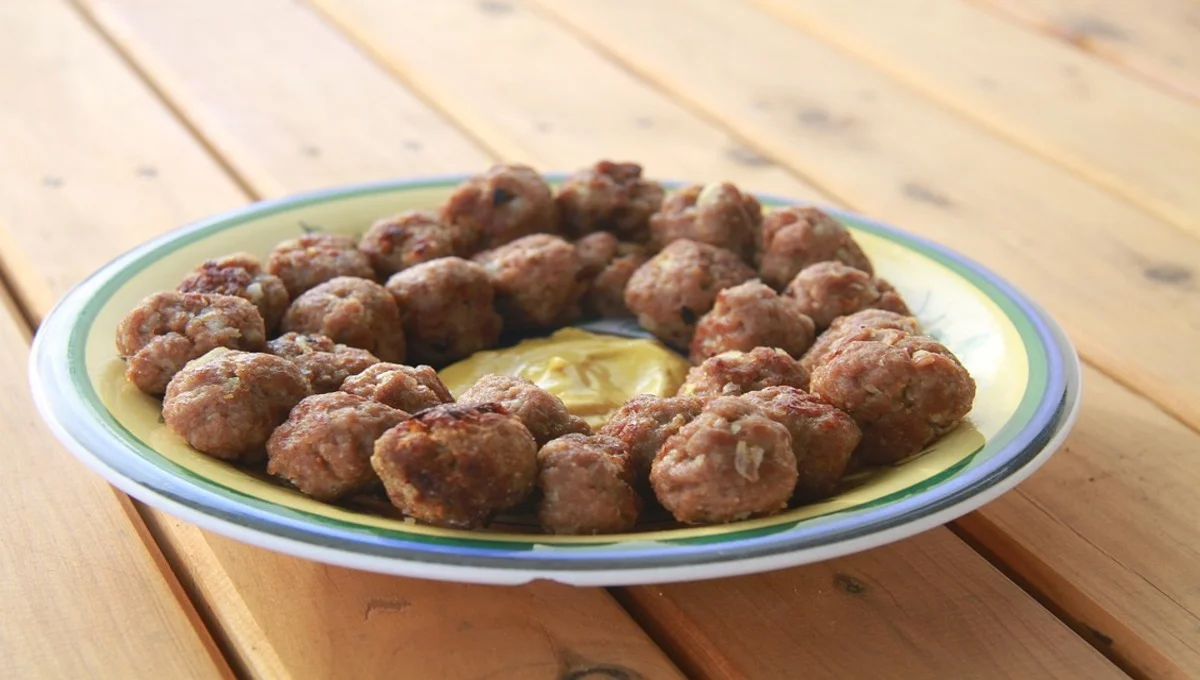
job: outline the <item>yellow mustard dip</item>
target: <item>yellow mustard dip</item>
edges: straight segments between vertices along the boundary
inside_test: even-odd
[[[600,427],[628,399],[639,394],[674,395],[686,376],[689,366],[686,360],[654,340],[626,338],[589,332],[576,328],[562,328],[547,338],[527,339],[510,348],[477,352],[470,357],[443,369],[440,373],[441,379],[456,398],[473,385],[481,377],[491,373],[524,377],[562,399],[569,411],[585,420],[594,427]]]

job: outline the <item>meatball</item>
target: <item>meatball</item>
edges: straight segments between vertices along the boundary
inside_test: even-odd
[[[405,357],[405,338],[399,310],[395,299],[388,290],[379,284],[366,279],[350,277],[337,277],[316,286],[295,299],[285,315],[282,326],[284,332],[312,333],[324,335],[336,342],[367,350],[384,361],[401,362]]]
[[[621,245],[616,236],[604,231],[589,234],[575,242],[575,247],[581,263],[581,276],[591,279],[597,275],[616,257],[618,249]]]
[[[448,404],[429,409],[387,431],[375,444],[371,465],[381,480],[393,505],[406,515],[437,526],[475,528],[485,525],[496,512],[520,504],[532,492],[537,474],[537,444],[520,420],[495,403],[471,406]]]
[[[589,168],[575,173],[562,184],[556,197],[563,229],[567,236],[576,237],[599,231],[609,231],[622,239],[644,243],[649,238],[648,225],[650,216],[660,209],[665,192],[660,184],[642,178],[642,167],[634,163],[619,163],[603,160]]]
[[[570,433],[591,434],[591,428],[580,418],[569,413],[561,399],[523,377],[490,374],[482,377],[474,385],[459,396],[458,403],[465,405],[476,405],[488,403],[497,403],[521,420],[540,446],[554,439]]]
[[[193,293],[159,292],[146,298],[120,322],[116,335],[116,344],[119,354],[126,362],[126,378],[143,392],[155,395],[163,394],[172,377],[190,361],[218,347],[256,351],[265,347],[266,334],[263,318],[254,305],[242,297]]]
[[[751,402],[735,397],[723,397],[712,400],[699,415],[666,441],[653,462],[650,479],[658,501],[679,521],[687,523],[723,523],[776,512],[785,508],[797,482],[797,465],[788,429],[769,418],[763,409]]]
[[[627,317],[632,315],[624,301],[624,289],[632,275],[647,260],[639,244],[618,242],[615,236],[607,232],[595,232],[578,240],[575,245],[583,265],[582,274],[589,282],[582,301],[584,313],[591,316],[608,317]]]
[[[417,265],[391,277],[386,285],[399,304],[406,335],[408,354],[412,361],[441,365],[469,356],[475,352],[493,346],[498,340],[504,322],[495,309],[494,289],[485,269],[478,264],[456,257],[448,257]]]
[[[318,234],[314,233],[279,243],[269,256],[266,270],[282,280],[291,298],[294,299],[313,287],[337,277],[355,277],[371,279],[375,276],[368,255],[358,250],[353,238],[340,234]]]
[[[869,339],[868,337],[857,337],[864,332],[887,329],[900,330],[913,334],[920,334],[921,328],[916,318],[885,310],[869,308],[852,314],[834,319],[829,328],[822,333],[801,360],[801,364],[811,373],[840,342],[848,338]]]
[[[693,363],[699,363],[724,352],[733,350],[750,351],[757,347],[779,348],[796,358],[800,358],[813,342],[815,331],[813,321],[802,312],[792,298],[779,296],[773,289],[756,280],[722,290],[718,295],[713,309],[700,319],[690,347],[690,358]]]
[[[758,200],[749,194],[744,194],[732,184],[726,182],[691,186],[673,191],[667,195],[659,211],[650,218],[651,239],[655,248],[661,248],[678,239],[688,239],[726,249],[734,253],[747,262],[752,262],[763,213]]]
[[[905,315],[911,314],[903,300],[886,281],[873,277],[865,272],[836,261],[826,261],[809,266],[796,275],[786,289],[786,295],[796,300],[802,311],[812,318],[818,330],[826,329],[835,318],[853,313],[868,308],[882,309]]]
[[[248,300],[258,308],[268,332],[277,328],[290,302],[288,292],[281,279],[264,271],[258,259],[248,253],[236,253],[224,257],[206,260],[182,281],[176,289],[183,293],[202,293],[235,296]]]
[[[383,279],[417,264],[455,255],[470,254],[473,245],[468,234],[463,233],[461,228],[443,223],[435,212],[416,210],[409,210],[394,216],[379,220],[372,224],[357,247],[367,255],[378,276]]]
[[[672,242],[637,270],[629,280],[624,293],[625,304],[636,315],[640,325],[667,343],[680,349],[687,349],[694,333],[696,321],[711,309],[720,290],[754,279],[754,271],[731,252],[714,246],[685,239]]]
[[[632,486],[633,480],[628,450],[621,441],[611,437],[570,434],[551,441],[542,447],[537,456],[539,466],[538,487],[543,491],[537,510],[538,521],[546,532],[557,534],[598,534],[628,531],[635,526],[642,502]]]
[[[809,382],[809,375],[799,362],[783,350],[765,347],[759,347],[748,352],[730,351],[717,355],[690,369],[678,392],[679,396],[694,396],[706,399],[722,396],[735,396],[775,386],[785,386],[807,389]]]
[[[506,326],[515,329],[558,327],[567,324],[577,318],[581,312],[580,302],[587,285],[582,272],[583,266],[576,249],[568,242],[556,236],[545,234],[534,234],[479,254],[474,257],[486,270],[495,290],[497,307],[504,318]]]
[[[861,440],[861,431],[850,416],[816,396],[795,388],[779,386],[747,393],[744,398],[762,408],[768,417],[786,427],[791,435],[792,449],[797,461],[798,478],[792,500],[800,503],[814,502],[832,495],[845,472],[852,453]]]
[[[458,186],[441,209],[441,219],[470,242],[471,248],[493,248],[531,234],[542,233],[556,233],[558,229],[557,211],[550,187],[536,171],[524,165],[496,165],[483,174],[470,179]]]
[[[293,362],[272,355],[228,350],[214,356],[190,363],[173,378],[167,388],[162,413],[166,425],[198,451],[220,459],[238,462],[253,462],[263,459],[265,445],[275,428],[285,421],[293,407],[311,393],[309,384]]]
[[[699,414],[703,406],[702,400],[694,397],[660,397],[652,395],[638,395],[626,401],[601,429],[600,434],[618,439],[629,449],[633,471],[640,487],[647,482],[651,464],[663,443]]]
[[[424,365],[413,367],[389,363],[378,363],[349,378],[342,384],[341,391],[378,402],[411,414],[439,405],[454,402],[453,397],[436,372],[430,366]]]
[[[970,411],[975,393],[975,383],[966,370],[951,352],[935,340],[896,330],[875,331],[875,339],[849,341],[839,345],[815,371],[812,378],[813,392],[849,414],[862,430],[862,440],[854,456],[869,464],[890,464],[919,451],[929,443],[954,427]]]
[[[844,226],[837,220],[815,207],[783,207],[765,215],[762,222],[760,250],[758,254],[760,275],[765,282],[777,289],[782,289],[804,268],[822,261],[838,261],[873,275],[873,269],[870,261]]]
[[[291,332],[268,342],[267,352],[291,360],[297,365],[310,384],[315,395],[336,391],[347,377],[358,374],[380,361],[368,351],[335,343],[326,336],[314,334],[302,334]]]
[[[332,501],[370,486],[379,481],[370,464],[375,442],[387,430],[408,419],[408,415],[383,404],[345,393],[335,392],[307,397],[293,408],[287,420],[275,430],[267,442],[268,473],[287,480],[302,492],[319,500]]]

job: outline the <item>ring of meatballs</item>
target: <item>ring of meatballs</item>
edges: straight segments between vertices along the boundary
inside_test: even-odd
[[[761,204],[754,196],[743,193],[729,182],[683,187],[667,194],[659,211],[649,219],[652,244],[659,249],[678,239],[686,239],[719,247],[734,253],[745,262],[753,262],[762,216]]]
[[[281,279],[264,271],[258,259],[247,253],[236,253],[222,257],[206,260],[182,281],[176,290],[182,293],[201,293],[241,297],[253,303],[258,309],[268,332],[277,328],[290,303],[289,294]]]
[[[370,464],[375,442],[383,433],[409,417],[403,412],[380,403],[342,392],[334,392],[306,397],[295,406],[285,422],[275,429],[266,444],[268,460],[267,472],[288,481],[300,491],[318,500],[333,501],[379,482]]]
[[[490,374],[482,377],[474,385],[459,396],[458,403],[463,405],[500,404],[506,411],[519,419],[533,436],[539,446],[570,433],[591,434],[591,427],[581,418],[570,413],[561,399],[523,377]]]
[[[549,442],[542,447],[537,456],[539,466],[538,487],[542,493],[537,509],[538,522],[546,532],[560,534],[593,534],[616,533],[631,530],[636,523],[642,502],[633,487],[633,472],[628,450],[622,441],[611,437],[597,435],[569,434]]]
[[[809,316],[819,330],[824,330],[838,317],[847,315],[869,308],[882,309],[904,315],[911,314],[903,300],[890,284],[863,271],[836,261],[827,261],[815,264],[804,269],[789,283],[785,294],[795,300],[801,311]]]
[[[388,363],[378,363],[347,379],[341,384],[341,391],[378,402],[411,414],[439,405],[454,402],[453,397],[436,372],[429,365],[410,366]]]
[[[809,385],[810,376],[797,360],[783,350],[766,347],[759,347],[747,352],[734,350],[717,355],[690,369],[677,394],[708,399],[724,396],[736,396],[774,386],[787,386],[806,390]]]
[[[593,233],[611,233],[617,238],[642,243],[649,239],[648,225],[650,217],[660,209],[665,193],[660,184],[643,178],[641,165],[633,163],[618,163],[605,160],[572,175],[561,185],[555,199],[558,205],[564,234],[575,239]]]
[[[456,257],[447,257],[414,266],[396,274],[389,279],[386,287],[394,296],[400,308],[407,341],[407,353],[412,361],[440,366],[465,357],[496,344],[502,330],[503,318],[496,312],[494,289],[487,272],[481,265]]]
[[[266,268],[269,273],[281,279],[291,299],[296,298],[311,288],[337,277],[354,277],[371,279],[375,276],[369,257],[359,250],[354,238],[341,234],[310,233],[278,244],[268,257]]]
[[[365,350],[335,343],[328,337],[316,334],[303,334],[292,332],[283,335],[267,343],[267,352],[291,360],[300,368],[301,372],[309,382],[315,395],[337,391],[346,378],[360,373],[375,364],[379,363],[379,359]]]
[[[536,171],[525,165],[497,165],[480,175],[468,180],[455,189],[441,209],[441,220],[453,227],[472,248],[487,249],[494,248],[531,234],[559,232],[557,210],[550,187]]]
[[[283,331],[324,335],[338,343],[367,350],[383,361],[402,362],[406,354],[406,342],[399,309],[395,299],[387,289],[371,280],[352,277],[336,277],[312,288],[294,300],[286,313],[282,325]]]
[[[936,340],[897,330],[876,330],[870,340],[852,340],[839,345],[812,374],[812,391],[853,418],[862,430],[862,441],[854,454],[867,464],[891,464],[919,451],[927,444],[951,429],[970,411],[975,395],[975,383],[955,356]]]
[[[474,405],[448,404],[431,408],[387,431],[375,442],[371,465],[382,482],[392,504],[406,515],[436,526],[466,528],[476,528],[486,525],[497,512],[521,504],[533,490],[537,475],[537,444],[520,420],[497,403]]]
[[[873,268],[870,261],[846,228],[837,220],[816,208],[805,206],[780,208],[765,215],[762,222],[760,250],[758,254],[760,275],[765,282],[777,289],[783,289],[802,269],[819,262],[835,260],[873,275]]]
[[[495,249],[478,254],[474,259],[486,270],[495,290],[497,307],[510,328],[518,329],[547,328],[565,325],[581,315],[580,301],[586,289],[586,281],[583,275],[583,264],[575,247],[559,237],[547,234],[536,234],[518,239]]]
[[[788,428],[771,419],[758,404],[736,397],[720,397],[709,402],[701,413],[665,442],[653,462],[650,478],[657,499],[678,521],[686,523],[724,523],[778,512],[786,507],[797,483],[797,465]]]
[[[473,246],[469,236],[463,233],[460,227],[443,223],[435,212],[422,210],[411,210],[374,222],[363,236],[358,245],[359,250],[367,255],[377,275],[384,280],[396,273],[418,264],[446,257],[470,253]]]
[[[779,295],[767,285],[755,280],[724,289],[717,296],[713,309],[700,319],[690,346],[690,358],[693,363],[701,363],[709,358],[728,351],[750,351],[758,347],[771,347],[780,349],[797,358],[801,357],[812,344],[815,334],[814,323],[791,298]]]

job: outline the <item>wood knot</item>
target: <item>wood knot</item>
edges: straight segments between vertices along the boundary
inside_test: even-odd
[[[834,574],[833,581],[834,585],[840,590],[848,594],[855,595],[860,595],[866,593],[868,589],[866,585],[861,581],[847,574],[838,572]]]

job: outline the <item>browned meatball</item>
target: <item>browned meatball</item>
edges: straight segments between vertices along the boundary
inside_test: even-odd
[[[406,352],[406,345],[400,313],[395,299],[386,288],[370,280],[351,277],[337,277],[315,287],[295,299],[285,315],[282,326],[285,332],[311,333],[324,335],[338,343],[367,350],[384,361],[403,362]]]
[[[768,417],[785,426],[791,435],[792,449],[797,461],[798,478],[793,498],[798,503],[814,502],[832,495],[845,472],[852,453],[861,440],[861,432],[851,417],[817,396],[792,387],[778,386],[747,393],[743,398],[762,407]]]
[[[813,342],[815,333],[813,321],[802,312],[791,298],[779,296],[773,289],[756,280],[722,290],[718,295],[713,309],[700,319],[691,344],[690,358],[693,363],[700,363],[711,357],[731,350],[750,351],[757,347],[771,347],[781,349],[796,358],[800,358]]]
[[[920,451],[924,446],[951,429],[970,411],[975,393],[975,383],[954,355],[936,340],[895,330],[875,331],[875,339],[850,341],[839,345],[815,371],[812,378],[812,391],[854,418],[863,433],[862,441],[855,453],[864,463],[888,464]]]
[[[121,321],[117,329],[116,344],[119,354],[127,363],[125,373],[128,380],[141,390],[150,394],[162,394],[173,376],[188,362],[218,347],[255,351],[264,348],[266,337],[264,322],[256,307],[241,297],[192,293],[160,292],[146,298]]]
[[[573,174],[560,187],[556,199],[560,212],[563,229],[568,236],[577,237],[597,231],[612,232],[622,239],[638,242],[648,241],[648,223],[650,216],[658,210],[663,201],[664,191],[659,183],[643,179],[641,166],[634,163],[619,163],[603,160],[591,167]]]
[[[601,231],[589,234],[577,240],[574,244],[581,263],[581,276],[591,279],[600,273],[616,256],[621,245],[617,237],[608,232]]]
[[[288,292],[281,279],[264,271],[258,259],[248,253],[235,253],[223,257],[207,260],[200,265],[179,284],[177,291],[184,293],[202,293],[234,296],[244,298],[255,305],[263,318],[268,333],[277,327],[290,302]]]
[[[756,404],[736,397],[724,397],[709,402],[704,411],[665,442],[653,463],[650,479],[659,502],[679,521],[687,523],[721,523],[774,513],[785,508],[797,482],[797,467],[788,429],[773,420]]]
[[[586,314],[602,317],[630,317],[634,315],[625,302],[625,290],[634,273],[648,260],[644,254],[634,253],[617,257],[597,275],[592,280],[583,300],[583,307]]]
[[[815,207],[785,207],[768,213],[762,220],[759,273],[764,281],[777,289],[782,289],[803,269],[818,262],[836,260],[872,275],[873,269],[870,261],[845,227],[837,220]]]
[[[448,257],[417,265],[395,275],[388,280],[387,287],[395,297],[401,309],[410,360],[441,366],[496,344],[504,321],[495,309],[494,289],[485,269],[478,264],[456,257]]]
[[[640,325],[669,344],[681,349],[687,349],[694,333],[696,321],[711,309],[720,290],[754,279],[754,271],[730,251],[685,239],[672,242],[637,270],[629,280],[625,290],[625,304],[636,315]]]
[[[302,334],[291,332],[268,342],[267,352],[291,360],[297,365],[310,384],[315,395],[336,391],[347,377],[358,374],[380,361],[368,351],[335,343],[328,337],[316,334]]]
[[[883,309],[905,315],[911,314],[903,300],[885,280],[875,278],[863,271],[836,261],[826,261],[809,266],[796,275],[786,289],[786,295],[796,300],[802,311],[812,318],[818,330],[826,329],[835,318],[869,308]]]
[[[523,377],[490,374],[482,377],[474,385],[459,396],[458,403],[466,405],[476,405],[488,403],[498,403],[522,421],[540,446],[563,435],[573,433],[591,434],[591,428],[580,418],[569,413],[561,399]]]
[[[921,330],[919,323],[914,317],[902,315],[890,311],[871,308],[834,319],[829,328],[820,334],[812,346],[801,360],[801,364],[811,373],[822,363],[826,357],[840,342],[849,338],[871,339],[867,336],[859,337],[861,333],[876,330],[892,329],[905,331],[912,334],[920,334]]]
[[[407,414],[379,403],[341,392],[309,396],[293,408],[287,420],[274,431],[267,443],[268,473],[287,480],[303,493],[323,501],[332,501],[365,488],[379,481],[370,464],[375,442],[386,430],[409,418]]]
[[[621,441],[611,437],[570,434],[548,442],[538,453],[539,472],[538,485],[542,492],[537,511],[539,522],[545,531],[556,534],[598,534],[628,531],[635,526],[642,502],[632,486],[633,480],[628,450]]]
[[[445,257],[471,253],[473,246],[470,235],[462,233],[461,228],[443,223],[435,212],[421,210],[409,210],[396,215],[376,221],[363,236],[358,246],[361,251],[367,254],[378,276],[383,279],[417,264]]]
[[[479,254],[474,257],[486,270],[495,290],[497,307],[504,318],[505,326],[514,329],[557,327],[568,324],[581,314],[580,301],[588,283],[582,275],[582,263],[576,250],[570,243],[556,236],[545,234],[534,234]]]
[[[348,379],[341,385],[341,391],[379,402],[408,413],[415,413],[434,406],[454,402],[453,397],[434,369],[426,365],[413,367],[389,363],[379,363]]]
[[[699,414],[703,406],[702,400],[692,397],[661,397],[650,395],[638,395],[626,401],[601,429],[599,434],[613,437],[621,441],[629,449],[635,474],[639,487],[647,482],[651,464],[663,443]]]
[[[472,241],[472,248],[493,248],[531,234],[542,233],[556,233],[558,229],[557,211],[550,187],[536,171],[524,165],[498,165],[458,186],[441,209],[441,219]]]
[[[295,299],[309,289],[337,277],[355,277],[371,279],[375,276],[368,255],[358,250],[354,238],[339,234],[307,234],[299,238],[285,241],[277,245],[268,258],[267,271],[282,280],[291,298]]]
[[[722,396],[735,396],[775,386],[786,386],[807,389],[809,382],[809,375],[799,362],[783,350],[765,347],[759,347],[748,352],[730,351],[717,355],[690,369],[684,383],[678,390],[679,396],[693,396],[705,399]]]
[[[679,239],[687,239],[716,246],[731,251],[747,262],[752,262],[762,218],[761,204],[752,195],[744,194],[732,184],[726,182],[691,186],[675,190],[667,195],[659,211],[650,218],[651,241],[657,249]]]
[[[495,403],[470,406],[449,404],[429,409],[389,430],[376,442],[371,464],[382,482],[393,505],[406,515],[437,526],[475,528],[485,525],[496,512],[520,504],[532,491],[537,474],[537,444],[520,420]]]
[[[269,354],[227,351],[222,354],[189,364],[170,381],[163,403],[163,417],[167,426],[197,450],[217,458],[239,462],[255,462],[265,455],[264,446],[275,428],[284,422],[292,408],[311,393],[308,383],[293,362]]]

